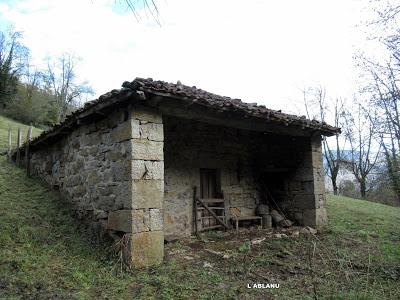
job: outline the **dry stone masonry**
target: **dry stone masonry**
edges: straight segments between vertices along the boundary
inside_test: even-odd
[[[105,119],[87,126],[83,126],[50,147],[34,152],[31,160],[34,173],[41,176],[50,185],[61,190],[66,199],[70,201],[79,217],[90,225],[97,232],[112,230],[122,234],[130,234],[130,240],[127,255],[133,264],[140,267],[160,263],[163,257],[163,218],[162,214],[164,186],[163,137],[163,127],[161,114],[153,110],[143,107],[129,108],[125,110],[121,109],[113,113]]]

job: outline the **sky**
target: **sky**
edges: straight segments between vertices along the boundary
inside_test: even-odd
[[[357,89],[358,72],[354,65],[353,55],[361,48],[365,38],[358,24],[367,17],[364,10],[366,1],[358,0],[339,0],[333,1],[313,0],[247,1],[225,0],[214,1],[208,0],[197,1],[155,0],[159,13],[159,25],[140,2],[137,7],[140,15],[139,20],[124,6],[123,1],[107,0],[23,0],[11,1],[7,0],[0,3],[0,29],[4,30],[11,25],[23,34],[25,45],[30,48],[34,65],[42,66],[45,58],[60,55],[64,52],[70,52],[81,58],[77,71],[80,80],[87,80],[95,91],[93,99],[110,90],[121,87],[123,81],[132,81],[136,76],[174,82],[180,80],[183,84],[194,86],[214,93],[264,105],[291,113],[302,113],[298,104],[302,98],[301,90],[305,87],[319,85],[325,86],[329,97],[351,97]]]

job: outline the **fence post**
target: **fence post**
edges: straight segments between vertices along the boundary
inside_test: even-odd
[[[25,160],[26,166],[27,176],[30,176],[30,158],[29,147],[31,136],[32,130],[32,126],[29,126],[27,133],[27,135],[25,147]]]
[[[21,128],[18,128],[17,142],[17,146],[16,161],[17,166],[20,166],[21,152],[20,154],[21,140]]]
[[[8,130],[8,141],[7,156],[9,161],[13,160],[12,159],[11,157],[12,153],[12,132],[10,127]]]

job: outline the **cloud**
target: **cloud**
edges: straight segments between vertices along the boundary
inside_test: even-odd
[[[269,107],[293,111],[290,100],[299,96],[298,87],[318,82],[327,86],[328,92],[347,95],[354,89],[353,83],[355,75],[352,64],[356,2],[352,1],[244,1],[224,0],[182,1],[172,0],[156,2],[160,11],[161,27],[150,17],[146,18],[142,10],[142,19],[139,23],[131,13],[121,13],[121,8],[111,8],[114,1],[98,0],[94,1],[70,0],[57,1],[45,0],[38,1],[28,0],[0,5],[0,18],[14,23],[17,29],[23,31],[25,43],[32,51],[32,55],[38,64],[45,56],[56,56],[65,51],[73,52],[82,58],[79,69],[81,78],[89,81],[98,95],[120,86],[123,81],[132,80],[137,76],[172,81],[181,80],[184,84],[193,85],[217,93],[265,104]]]

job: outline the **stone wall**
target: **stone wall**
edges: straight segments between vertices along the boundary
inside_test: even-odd
[[[294,137],[260,133],[213,125],[170,117],[164,117],[165,141],[164,150],[165,166],[164,223],[165,235],[190,235],[193,231],[193,187],[196,186],[198,191],[200,184],[200,168],[219,169],[221,178],[221,187],[225,200],[225,205],[229,214],[229,208],[238,207],[244,215],[256,215],[255,210],[258,204],[266,196],[262,185],[265,185],[274,196],[274,201],[287,212],[289,216],[299,224],[316,226],[324,224],[326,220],[321,145],[319,137],[311,139],[307,137]]]
[[[163,253],[163,225],[162,216],[163,194],[163,129],[161,113],[142,107],[129,107],[115,111],[106,118],[80,127],[57,142],[48,147],[43,147],[33,153],[31,161],[33,173],[40,176],[50,185],[59,190],[66,200],[70,202],[78,217],[88,224],[95,234],[110,230],[121,236],[126,235],[129,239],[129,245],[125,253],[128,260],[139,267],[158,263],[162,261]]]
[[[32,172],[42,178],[51,186],[61,192],[65,199],[71,203],[79,218],[90,221],[92,227],[105,227],[109,213],[113,211],[130,208],[131,204],[131,199],[128,189],[128,183],[122,168],[126,159],[131,155],[130,131],[129,122],[125,120],[125,114],[123,110],[118,110],[105,119],[101,121],[82,126],[71,133],[49,146],[43,146],[38,150],[34,151],[31,158]]]
[[[204,123],[164,116],[165,138],[164,150],[165,162],[164,224],[166,235],[190,235],[193,231],[193,187],[196,186],[198,192],[200,185],[200,168],[219,169],[221,176],[221,188],[228,207],[238,207],[243,214],[254,215],[259,198],[258,188],[251,169],[254,142],[252,143],[254,136],[252,132],[218,126],[209,125]]]
[[[118,109],[102,120],[83,125],[60,138],[57,142],[34,149],[31,160],[32,172],[41,177],[54,188],[60,190],[80,219],[84,220],[95,233],[110,231],[115,235],[127,237],[126,259],[134,265],[140,267],[161,263],[163,256],[164,235],[189,236],[193,231],[193,186],[200,187],[200,168],[218,169],[221,177],[221,187],[226,204],[228,219],[230,208],[239,208],[243,215],[254,215],[257,206],[265,197],[263,183],[273,192],[279,205],[301,224],[310,225],[319,225],[326,222],[321,146],[320,137],[291,137],[218,126],[170,116],[164,116],[157,110],[136,105]]]

